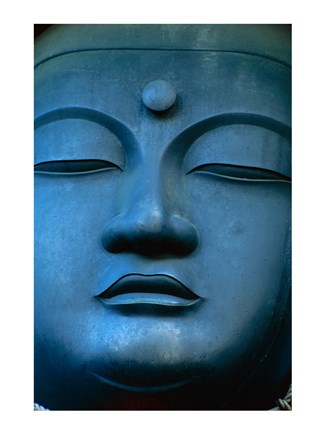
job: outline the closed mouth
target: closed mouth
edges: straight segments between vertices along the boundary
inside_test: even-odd
[[[183,307],[190,306],[198,302],[201,298],[194,293],[177,279],[168,275],[160,274],[155,275],[133,274],[128,274],[119,279],[96,297],[107,305],[123,305],[148,304],[175,307]]]

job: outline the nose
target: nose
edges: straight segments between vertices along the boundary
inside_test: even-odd
[[[125,210],[115,217],[110,220],[105,226],[102,233],[102,244],[107,251],[114,253],[127,252],[139,254],[146,256],[163,256],[172,255],[181,256],[189,254],[195,250],[198,244],[199,236],[197,229],[187,218],[177,213],[171,204],[171,200],[164,191],[160,181],[147,180],[143,182],[138,181],[129,196],[128,202]]]

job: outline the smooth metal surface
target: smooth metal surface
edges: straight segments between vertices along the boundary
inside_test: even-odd
[[[291,213],[290,62],[288,26],[182,26],[64,25],[51,27],[36,43],[35,94],[35,401],[53,410],[162,409],[268,409],[290,381],[290,225]],[[168,82],[176,92],[176,102],[165,111],[153,112],[143,104],[142,96],[146,85],[157,80]]]

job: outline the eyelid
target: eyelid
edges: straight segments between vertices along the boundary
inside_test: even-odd
[[[35,173],[41,174],[64,175],[78,175],[109,170],[112,169],[118,169],[124,171],[120,167],[113,163],[105,160],[95,159],[81,159],[77,160],[57,160],[49,161],[38,163],[34,165],[34,169]]]
[[[290,178],[279,173],[275,171],[269,170],[264,168],[243,166],[237,165],[215,163],[213,164],[206,164],[200,165],[190,170],[185,174],[190,174],[196,172],[204,172],[215,175],[219,177],[231,179],[232,180],[243,181],[270,182],[291,182]]]

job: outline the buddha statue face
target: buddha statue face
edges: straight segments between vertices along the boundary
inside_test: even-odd
[[[289,332],[284,324],[289,310],[290,208],[290,70],[284,62],[266,56],[221,50],[111,49],[106,48],[68,50],[39,62],[35,70],[35,399],[51,409],[185,408],[221,408],[255,374],[263,384],[272,379],[279,385],[290,375],[288,365],[280,378],[272,371],[277,360],[286,365]],[[70,26],[62,26],[48,36],[55,41]],[[88,26],[80,26],[80,31],[86,33]],[[105,32],[112,26],[98,26]]]

